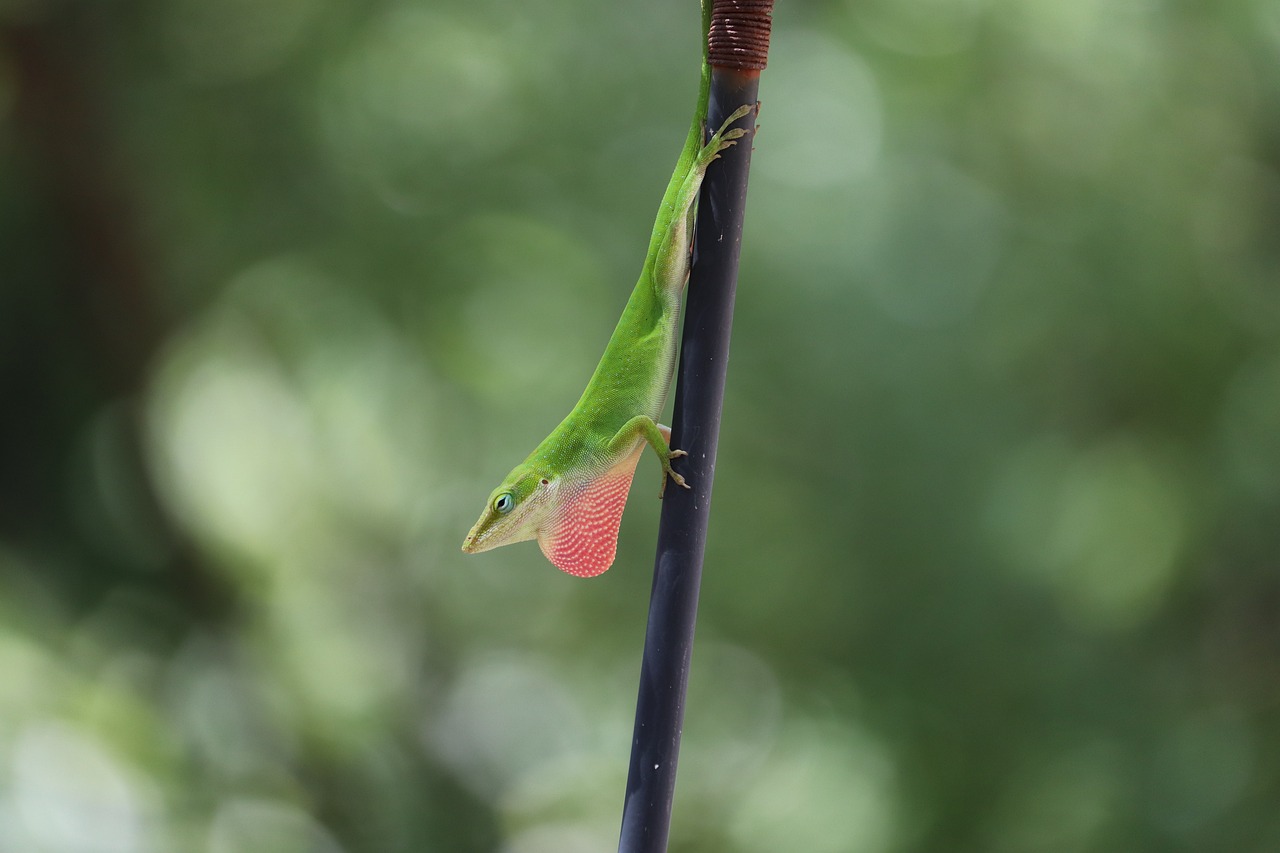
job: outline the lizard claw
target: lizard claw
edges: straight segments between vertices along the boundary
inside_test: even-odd
[[[681,475],[669,469],[664,473],[662,484],[660,488],[659,497],[661,500],[664,496],[668,476],[678,485],[686,489],[692,488]]]

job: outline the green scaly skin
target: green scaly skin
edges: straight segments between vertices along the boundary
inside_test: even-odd
[[[602,573],[612,561],[617,521],[632,473],[645,444],[653,448],[663,467],[663,488],[668,476],[679,486],[689,487],[670,463],[685,453],[668,447],[668,432],[657,423],[666,399],[676,361],[680,302],[689,271],[691,244],[698,192],[708,166],[747,131],[729,126],[748,114],[755,105],[744,105],[734,112],[704,146],[702,140],[707,114],[710,77],[705,38],[709,19],[708,3],[703,2],[703,60],[700,92],[689,133],[657,214],[643,270],[598,365],[579,401],[552,433],[492,491],[485,509],[463,543],[464,552],[473,553],[536,537],[551,560],[568,573],[586,576]],[[563,543],[589,540],[571,549]]]

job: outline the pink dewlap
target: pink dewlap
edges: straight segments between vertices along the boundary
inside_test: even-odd
[[[557,517],[539,536],[539,543],[545,555],[556,567],[569,574],[580,577],[594,577],[606,571],[614,561],[619,527],[639,453],[629,460],[631,464],[619,465],[596,479],[579,485],[566,498]]]

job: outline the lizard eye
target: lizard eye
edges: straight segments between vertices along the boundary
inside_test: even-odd
[[[510,512],[514,505],[514,501],[513,496],[509,493],[503,493],[496,498],[493,505],[495,510],[501,514],[506,514]]]

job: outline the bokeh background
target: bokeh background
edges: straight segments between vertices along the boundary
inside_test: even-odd
[[[0,851],[7,853],[344,853],[419,851],[586,853],[616,846],[656,529],[656,465],[643,461],[612,572],[587,583],[554,572],[532,543],[466,558],[458,547],[492,486],[562,417],[582,389],[638,271],[656,204],[682,140],[697,83],[698,13],[692,1],[470,0],[6,0],[0,4]],[[1280,851],[1280,23],[1276,1],[781,0],[756,147],[734,345],[672,840],[677,853]]]

